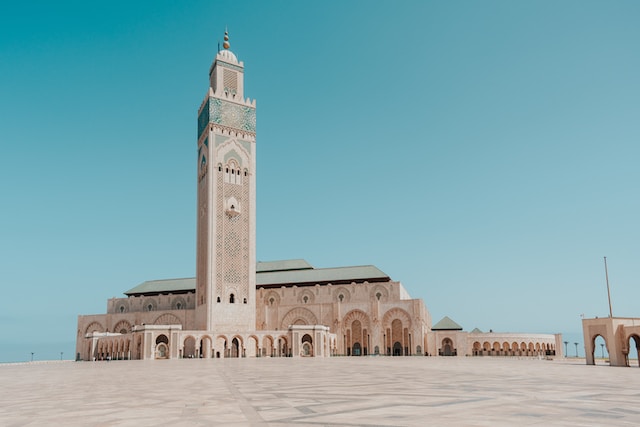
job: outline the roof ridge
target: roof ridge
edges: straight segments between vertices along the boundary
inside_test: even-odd
[[[369,267],[373,267],[381,271],[379,268],[372,264],[363,264],[361,265],[344,266],[332,267],[325,267],[315,268],[315,270],[338,269],[345,269],[354,268]]]
[[[179,280],[187,280],[194,279],[195,281],[195,277],[184,277],[180,278],[176,278],[162,279],[157,279],[147,280],[141,283],[154,282],[166,281]]]

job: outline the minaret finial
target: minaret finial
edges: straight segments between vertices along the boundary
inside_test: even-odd
[[[224,49],[229,49],[230,46],[228,32],[227,28],[225,26],[225,32],[223,45]]]

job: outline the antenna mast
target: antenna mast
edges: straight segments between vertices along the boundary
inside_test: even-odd
[[[604,260],[605,272],[607,288],[610,317],[610,318],[614,317],[612,315],[612,307],[611,302],[610,289],[608,275],[607,264],[607,260],[605,255]]]

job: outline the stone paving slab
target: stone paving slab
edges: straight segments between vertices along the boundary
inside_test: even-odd
[[[640,423],[640,369],[584,365],[584,361],[565,359],[553,361],[509,358],[348,357],[324,359],[299,359],[285,358],[86,362],[40,362],[0,365],[0,426],[30,426],[53,425],[78,426],[414,426],[420,425],[485,426],[635,426]]]

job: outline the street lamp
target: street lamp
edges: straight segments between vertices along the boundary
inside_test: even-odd
[[[604,343],[599,344],[601,345],[601,358],[604,359],[603,351],[604,349]]]
[[[31,352],[31,360],[33,363],[34,353],[34,352]]]
[[[60,360],[62,361],[63,356],[63,352],[60,352]]]
[[[568,341],[564,341],[565,349],[565,357],[564,355],[565,359],[568,355],[567,352],[567,349]]]
[[[578,356],[578,342],[574,342],[574,344],[576,348],[576,359]]]

